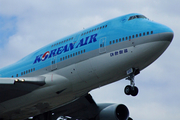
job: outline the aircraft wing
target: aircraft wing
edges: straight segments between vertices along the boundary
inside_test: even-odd
[[[24,95],[31,92],[41,86],[45,84],[45,77],[41,76],[37,76],[39,77],[30,77],[14,78],[0,78],[0,103],[13,98],[18,97],[22,95]]]

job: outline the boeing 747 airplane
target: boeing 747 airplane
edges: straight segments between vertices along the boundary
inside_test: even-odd
[[[0,120],[25,120],[29,119],[38,120],[55,120],[60,116],[69,116],[73,118],[84,120],[130,120],[128,108],[122,104],[112,104],[108,103],[100,104],[96,104],[89,92],[94,89],[125,78],[130,81],[130,84],[125,87],[124,91],[126,95],[136,96],[138,93],[138,87],[136,87],[134,79],[137,74],[153,62],[164,52],[171,42],[173,38],[173,31],[168,27],[150,20],[141,14],[134,13],[112,19],[76,33],[58,40],[34,52],[15,63],[6,67],[0,69]]]

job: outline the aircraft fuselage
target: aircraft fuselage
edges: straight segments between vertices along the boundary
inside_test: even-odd
[[[119,80],[127,77],[126,71],[131,68],[137,68],[141,71],[153,62],[164,52],[171,42],[173,37],[173,31],[169,28],[161,24],[151,21],[145,17],[139,18],[134,18],[131,16],[142,15],[138,14],[129,14],[102,23],[74,34],[58,40],[36,51],[17,62],[7,67],[0,69],[1,78],[8,78],[19,79],[24,78],[32,77],[36,77],[40,76],[44,78],[44,85],[39,85],[34,81],[35,84],[27,83],[20,82],[13,84],[21,86],[20,93],[16,93],[16,87],[6,86],[9,88],[8,97],[4,94],[0,95],[0,116],[8,117],[10,114],[12,118],[21,119],[36,115],[51,110],[75,100],[81,96],[96,88]],[[23,92],[22,90],[24,86],[25,87]],[[2,90],[1,92],[6,92]]]

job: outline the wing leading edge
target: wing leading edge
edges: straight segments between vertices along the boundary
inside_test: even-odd
[[[37,76],[39,77],[32,77],[16,78],[0,78],[0,103],[5,101],[11,99],[24,95],[31,92],[36,89],[43,85],[45,85],[45,77],[41,76]]]

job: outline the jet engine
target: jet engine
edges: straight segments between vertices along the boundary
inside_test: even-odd
[[[125,105],[121,104],[99,104],[98,106],[100,111],[99,115],[96,120],[128,120],[129,116],[129,111],[127,107]]]

